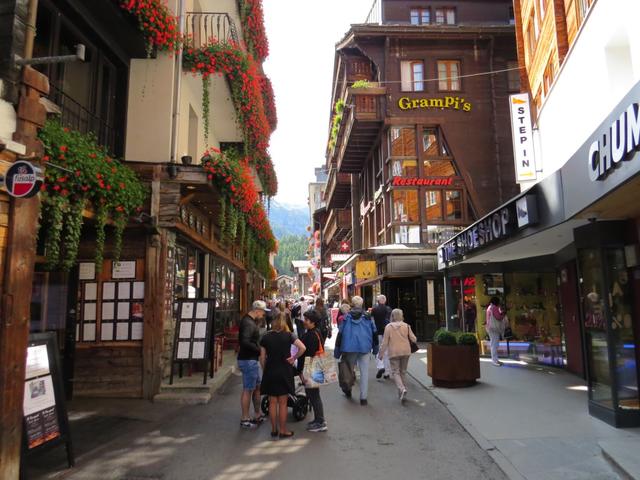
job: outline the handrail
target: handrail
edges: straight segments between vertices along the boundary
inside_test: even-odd
[[[193,46],[198,47],[205,45],[212,42],[240,44],[239,37],[235,23],[228,13],[220,12],[186,12],[186,35],[193,41]]]

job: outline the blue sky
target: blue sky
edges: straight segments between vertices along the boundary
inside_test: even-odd
[[[278,114],[278,127],[271,139],[270,152],[275,165],[279,183],[279,192],[276,199],[279,203],[294,205],[307,205],[308,183],[314,179],[313,169],[324,164],[330,113],[330,98],[335,45],[344,35],[352,23],[363,23],[374,0],[325,0],[321,2],[304,2],[289,0],[263,0],[266,27],[270,45],[270,55],[263,67],[273,83]]]

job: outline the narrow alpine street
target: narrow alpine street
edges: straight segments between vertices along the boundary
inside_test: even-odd
[[[463,429],[445,408],[426,390],[410,379],[409,399],[401,407],[392,380],[376,381],[372,367],[368,407],[361,407],[357,399],[357,384],[354,390],[354,399],[346,399],[336,386],[328,386],[321,391],[330,430],[323,433],[305,432],[306,423],[312,418],[290,424],[296,435],[291,439],[271,441],[269,424],[265,424],[253,430],[242,430],[239,425],[240,376],[233,375],[208,405],[183,407],[144,433],[124,434],[68,471],[62,478],[90,480],[131,480],[135,479],[190,480],[224,480],[302,478],[309,479],[369,479],[505,479],[499,468]],[[161,408],[150,404],[149,409]]]

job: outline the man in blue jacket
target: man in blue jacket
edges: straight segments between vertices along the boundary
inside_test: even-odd
[[[341,323],[339,327],[340,336],[339,349],[341,353],[341,362],[345,362],[350,371],[354,371],[357,364],[360,372],[360,405],[367,405],[369,366],[370,355],[373,350],[374,356],[377,352],[378,342],[375,323],[363,311],[363,299],[355,295],[352,299],[352,308]],[[351,397],[351,386],[343,386],[343,391],[347,397]]]

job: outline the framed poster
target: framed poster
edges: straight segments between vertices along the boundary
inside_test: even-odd
[[[213,352],[211,346],[213,342],[213,323],[215,307],[215,299],[182,299],[177,302],[176,309],[176,327],[174,337],[174,344],[172,366],[169,384],[173,384],[174,365],[179,363],[181,375],[182,369],[182,363],[194,362],[198,361],[205,362],[204,377],[203,384],[206,384],[211,362],[210,358]]]
[[[55,332],[30,334],[27,350],[27,365],[25,379],[23,401],[23,459],[43,449],[62,444],[66,446],[69,467],[74,466],[74,458],[69,429],[68,416],[66,407]]]
[[[135,279],[136,271],[136,260],[132,261],[128,261],[114,262],[112,266],[112,279]]]

